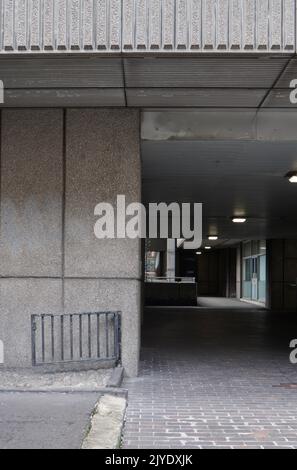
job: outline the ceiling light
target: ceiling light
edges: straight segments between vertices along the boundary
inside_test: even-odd
[[[286,177],[289,181],[291,183],[297,183],[297,172],[295,171],[293,172],[289,172],[286,176]]]
[[[218,240],[218,236],[210,236],[209,235],[208,240],[213,241],[214,241]]]
[[[237,224],[245,223],[247,219],[243,217],[233,217],[232,220],[233,223],[239,223]]]
[[[197,253],[196,251],[196,255],[202,255],[202,252],[198,251]]]
[[[205,250],[211,250],[211,247],[209,246],[205,246]]]

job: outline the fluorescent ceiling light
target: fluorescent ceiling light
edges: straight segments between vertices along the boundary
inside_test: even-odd
[[[286,177],[289,181],[291,183],[297,183],[297,172],[289,172],[286,176]]]
[[[218,236],[210,236],[209,235],[208,240],[214,241],[218,240]]]
[[[232,220],[233,223],[245,223],[247,219],[243,217],[233,217]]]

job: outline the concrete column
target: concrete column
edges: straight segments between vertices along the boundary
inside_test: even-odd
[[[167,262],[166,267],[167,265],[166,274],[167,278],[175,278],[176,270],[175,272],[176,258],[176,240],[174,239],[168,239],[167,242],[167,247],[166,258]]]
[[[67,141],[66,146],[66,167],[65,244],[65,308],[67,312],[77,311],[122,310],[123,342],[123,364],[128,375],[133,376],[137,374],[140,342],[140,303],[141,281],[141,240],[116,239],[112,240],[97,240],[94,234],[94,225],[97,219],[94,215],[95,206],[102,201],[115,205],[118,195],[125,195],[127,203],[141,201],[141,175],[139,129],[139,112],[132,110],[68,110],[66,126]]]
[[[4,366],[27,367],[31,366],[31,332],[30,315],[36,313],[60,313],[62,308],[62,225],[63,203],[63,112],[59,110],[3,110],[1,114],[1,216],[0,239],[0,338],[4,345]]]
[[[94,207],[101,202],[115,203],[118,194],[126,195],[127,203],[141,201],[141,172],[139,142],[139,112],[132,110],[42,110],[2,110],[1,129],[1,213],[0,248],[0,339],[4,344],[4,365],[30,367],[31,363],[31,338],[30,317],[32,313],[73,313],[105,310],[121,310],[123,319],[123,364],[129,376],[137,375],[140,337],[141,245],[140,240],[97,240],[94,234]]]

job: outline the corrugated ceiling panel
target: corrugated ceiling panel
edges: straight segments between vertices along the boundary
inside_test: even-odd
[[[6,90],[5,99],[5,108],[20,107],[74,107],[121,107],[125,106],[125,94],[123,89],[109,89],[103,88],[99,89],[77,88],[73,88],[59,89],[30,89]]]
[[[292,59],[288,65],[288,66],[278,81],[276,85],[276,88],[289,88],[290,86],[290,82],[295,79],[297,78],[297,59]]]
[[[26,58],[20,60],[16,58],[3,58],[1,61],[1,78],[5,85],[5,89],[16,88],[83,88],[95,87],[116,88],[124,87],[121,60],[116,58],[109,58],[101,59],[97,57],[87,58],[89,57],[71,58],[67,57],[51,58]]]
[[[128,106],[137,107],[216,107],[258,107],[265,96],[267,90],[246,90],[234,89],[236,90],[224,89],[162,89],[127,89],[127,98]]]
[[[210,87],[219,88],[223,87],[230,88],[234,87],[241,88],[271,88],[287,63],[287,58],[272,57],[271,59],[252,58],[248,57],[242,58],[238,56],[235,58],[224,57],[224,59],[210,58],[147,58],[142,60],[134,58],[125,59],[126,83],[127,87],[141,88],[143,87],[154,88],[164,88],[176,87],[183,88]]]
[[[296,108],[297,104],[294,104],[290,99],[290,94],[291,90],[287,89],[288,90],[284,89],[282,90],[280,89],[275,89],[277,90],[272,90],[263,104],[264,109],[265,108]]]

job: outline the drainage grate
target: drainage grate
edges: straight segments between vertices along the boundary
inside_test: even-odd
[[[119,363],[121,354],[121,312],[97,312],[93,313],[87,313],[56,315],[45,314],[39,315],[32,315],[31,320],[32,344],[32,365],[36,366],[66,363],[100,361],[114,361]]]

